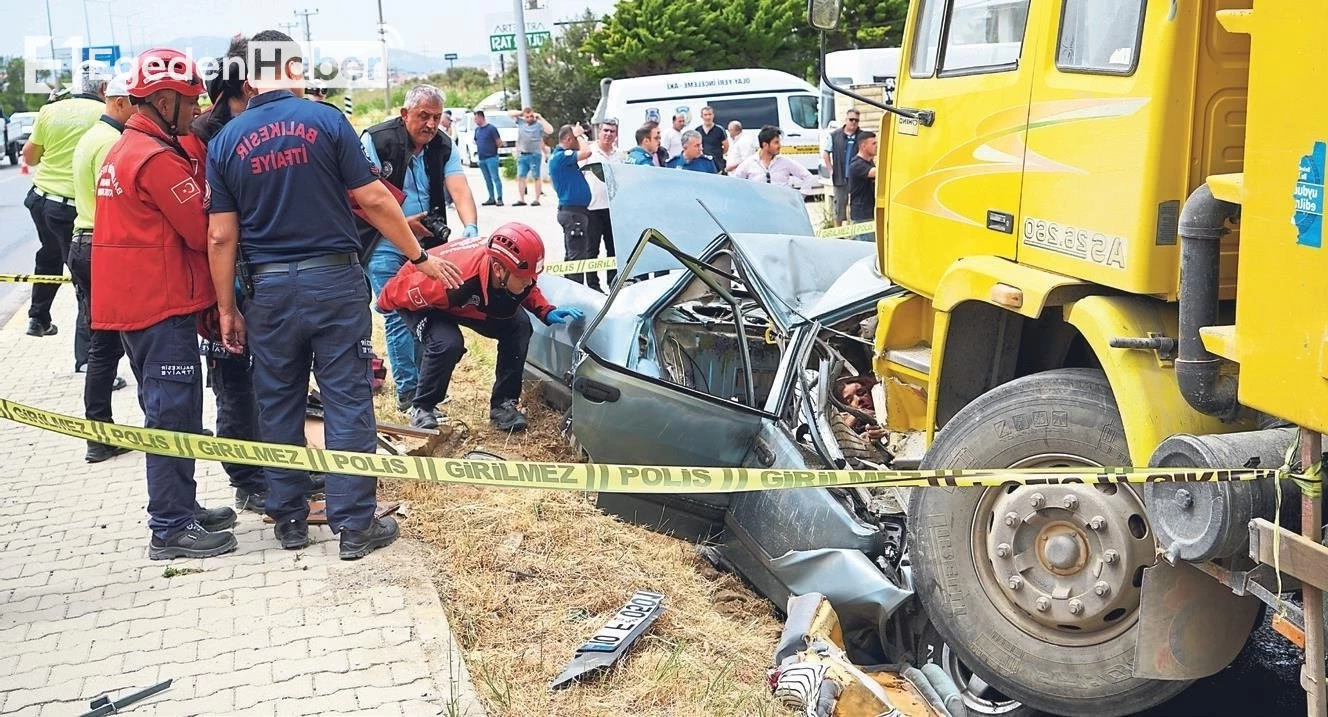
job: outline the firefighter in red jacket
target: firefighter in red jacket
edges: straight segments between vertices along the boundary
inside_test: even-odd
[[[146,427],[195,433],[202,433],[202,384],[196,318],[216,302],[207,260],[207,215],[204,208],[204,189],[177,137],[188,134],[204,87],[195,65],[181,52],[169,49],[151,49],[139,55],[129,93],[136,112],[126,123],[123,136],[108,154],[98,176],[96,215],[92,248],[92,327],[120,332],[137,381]],[[150,455],[146,459],[151,559],[212,557],[235,549],[237,540],[228,530],[237,519],[231,508],[203,509],[197,505],[193,460]]]
[[[398,310],[424,348],[416,395],[409,413],[411,426],[435,429],[443,415],[436,408],[446,394],[454,368],[466,351],[460,325],[487,337],[497,339],[496,381],[491,395],[490,420],[501,431],[521,431],[527,427],[526,417],[517,409],[525,361],[533,329],[526,311],[547,324],[568,323],[583,318],[583,312],[576,308],[557,309],[547,301],[534,282],[543,267],[544,247],[541,237],[528,225],[509,221],[486,238],[470,238],[436,247],[429,252],[456,263],[462,277],[461,285],[453,290],[421,273],[413,264],[407,264],[385,285],[376,302],[383,311]]]

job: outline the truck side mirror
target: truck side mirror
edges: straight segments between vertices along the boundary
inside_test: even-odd
[[[808,0],[808,15],[810,25],[816,29],[824,32],[836,30],[842,13],[842,0]]]

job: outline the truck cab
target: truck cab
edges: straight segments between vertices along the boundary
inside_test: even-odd
[[[908,10],[893,102],[885,110],[876,207],[878,261],[888,280],[909,290],[879,303],[874,372],[887,389],[877,417],[912,450],[895,454],[894,468],[1199,467],[1284,466],[1299,440],[1307,466],[1317,460],[1318,434],[1328,429],[1328,349],[1320,301],[1321,267],[1324,147],[1321,113],[1290,100],[1296,82],[1311,83],[1328,58],[1314,34],[1328,27],[1328,10],[1236,0],[1173,2],[1074,0],[912,0]],[[1164,483],[914,490],[907,507],[914,587],[932,622],[973,673],[1027,706],[1054,714],[1120,715],[1146,711],[1231,663],[1275,590],[1259,582],[1277,573],[1255,559],[1254,527],[1277,517],[1274,504],[1306,500],[1302,530],[1316,548],[1322,523],[1316,497],[1267,481],[1199,486]],[[1305,614],[1286,633],[1308,645],[1323,639],[1319,591],[1305,582]],[[837,28],[841,2],[811,0],[810,23],[823,30]],[[1318,687],[1322,693],[1322,652],[1309,657]],[[1297,121],[1281,122],[1291,104]]]

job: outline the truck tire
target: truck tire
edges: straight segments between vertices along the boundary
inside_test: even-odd
[[[1127,484],[1081,486],[1036,485],[979,489],[930,488],[913,491],[909,513],[912,564],[917,597],[943,639],[975,673],[1000,692],[1032,708],[1054,714],[1099,717],[1133,714],[1168,701],[1191,683],[1142,679],[1131,676],[1139,621],[1137,611],[1143,569],[1155,562],[1155,543],[1140,496]],[[1104,373],[1089,369],[1061,369],[1023,377],[993,389],[963,408],[939,433],[923,459],[921,468],[1027,468],[1084,465],[1129,466],[1130,460],[1119,411]]]

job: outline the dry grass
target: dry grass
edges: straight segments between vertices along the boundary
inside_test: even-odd
[[[769,697],[764,676],[781,627],[770,605],[731,576],[718,574],[694,555],[692,545],[613,520],[595,509],[592,495],[548,491],[384,483],[383,492],[408,503],[411,515],[403,524],[408,534],[432,547],[432,570],[477,690],[492,716],[575,715],[631,715],[635,717],[783,714]],[[559,414],[535,402],[530,389],[523,403],[532,423],[527,433],[511,437],[490,430],[487,423],[488,394],[493,381],[494,343],[466,331],[469,351],[455,374],[445,412],[468,425],[469,434],[454,454],[478,447],[515,459],[576,461],[576,457],[558,435]],[[665,612],[618,666],[603,678],[554,693],[547,686],[571,658],[573,651],[639,588],[666,594]],[[379,398],[378,416],[388,421],[400,421],[389,385]],[[374,340],[384,356],[380,328]]]

